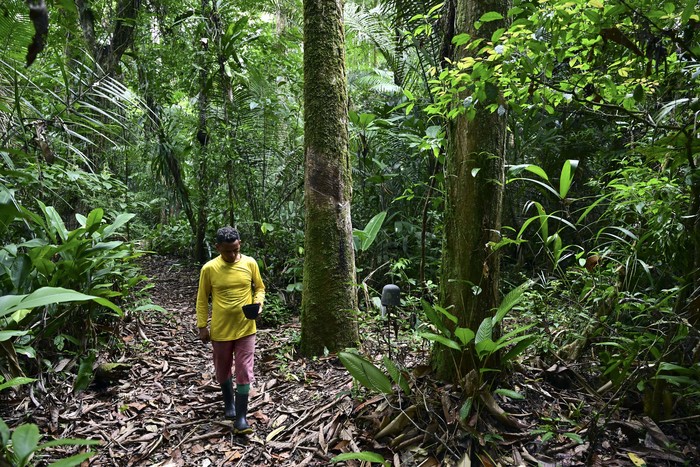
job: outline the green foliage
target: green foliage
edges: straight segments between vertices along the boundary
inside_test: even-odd
[[[109,301],[103,298],[84,294],[75,291],[57,287],[43,287],[30,294],[24,295],[6,295],[0,298],[0,318],[5,318],[6,316],[21,310],[31,309],[48,305],[69,302],[78,302],[92,300],[120,314],[122,313],[121,309]]]
[[[339,352],[338,357],[341,362],[355,379],[366,388],[372,391],[387,394],[393,393],[391,380],[371,362],[352,351],[347,351],[343,352]]]
[[[377,463],[387,467],[391,465],[391,463],[385,460],[383,456],[377,453],[372,452],[368,451],[364,451],[360,452],[353,452],[343,453],[336,456],[331,459],[330,463],[336,463],[349,460],[359,460],[369,462],[370,464]]]
[[[36,379],[32,378],[21,377],[17,377],[10,380],[0,385],[0,391],[10,388],[15,387],[26,384],[36,381]]]
[[[75,439],[66,438],[54,440],[39,444],[41,438],[37,424],[23,424],[12,430],[0,418],[0,459],[12,466],[23,467],[30,465],[35,454],[47,451],[51,448],[58,446],[83,446],[98,445],[101,443],[95,440]],[[92,456],[95,452],[88,452],[73,455],[47,465],[57,467],[67,467],[80,465]]]
[[[193,253],[193,249],[194,241],[192,232],[186,220],[181,218],[171,221],[168,225],[158,224],[146,234],[147,245],[149,249],[160,254],[172,254],[187,257],[191,257]]]
[[[626,167],[610,174],[610,181],[603,187],[610,201],[602,218],[607,222],[596,234],[600,250],[605,252],[606,257],[625,268],[625,289],[649,286],[657,288],[671,287],[674,283],[669,279],[683,274],[690,267],[688,253],[678,246],[685,243],[691,229],[684,214],[689,203],[689,195],[680,176],[686,171],[654,170],[637,159],[629,158],[625,160]]]
[[[507,314],[523,300],[525,291],[533,285],[532,281],[527,281],[510,291],[503,299],[492,317],[488,317],[483,320],[476,332],[470,329],[457,326],[451,331],[444,323],[444,317],[454,324],[458,324],[458,318],[442,307],[434,306],[424,302],[424,308],[426,316],[439,334],[431,332],[420,332],[421,337],[459,351],[473,349],[482,365],[482,371],[488,370],[487,365],[489,358],[504,349],[510,347],[508,351],[500,357],[502,362],[512,361],[532,344],[537,337],[531,334],[522,334],[535,325],[532,324],[519,327],[494,340],[494,330],[501,322]],[[469,346],[473,341],[473,347]]]
[[[367,224],[363,230],[353,230],[353,236],[355,243],[356,249],[360,251],[367,251],[375,240],[386,217],[387,212],[382,212],[375,215]]]
[[[93,367],[96,356],[95,351],[89,353],[86,357],[82,358],[80,362],[79,369],[73,384],[73,391],[78,392],[86,389],[93,380],[94,376]]]
[[[283,303],[278,294],[268,294],[265,301],[263,313],[258,317],[257,321],[259,327],[263,327],[276,328],[285,325],[291,319],[293,311]]]
[[[6,244],[0,251],[0,282],[4,295],[0,301],[0,335],[7,344],[3,346],[2,373],[18,376],[22,371],[18,353],[36,359],[38,350],[47,355],[55,351],[67,351],[80,352],[99,343],[101,338],[97,328],[108,329],[125,314],[119,304],[132,296],[144,278],[132,262],[140,255],[128,242],[114,239],[134,215],[128,214],[117,215],[112,222],[107,222],[102,209],[94,209],[87,216],[75,215],[76,229],[69,229],[55,208],[38,202],[41,215],[37,214],[19,205],[5,221],[9,234],[19,237],[17,242]],[[29,241],[21,238],[28,233],[33,237]],[[112,333],[106,333],[107,339],[111,339]],[[23,222],[14,224],[17,219]]]

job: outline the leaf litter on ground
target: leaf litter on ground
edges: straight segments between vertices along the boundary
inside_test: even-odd
[[[459,415],[465,401],[459,386],[437,382],[430,374],[426,344],[416,345],[408,331],[394,337],[390,329],[373,325],[363,334],[362,354],[378,362],[391,353],[411,375],[411,394],[375,395],[356,385],[335,354],[311,359],[300,358],[295,350],[301,326],[294,321],[274,329],[258,329],[255,377],[248,416],[255,433],[248,437],[233,435],[231,421],[224,418],[220,389],[214,378],[209,346],[197,341],[194,310],[199,268],[168,257],[151,256],[143,262],[144,272],[153,279],[152,301],[167,311],[150,310],[126,320],[118,336],[120,343],[101,359],[130,365],[128,373],[102,387],[93,386],[74,395],[71,381],[47,377],[29,391],[19,390],[4,398],[0,416],[12,427],[29,422],[37,424],[45,437],[97,439],[102,443],[85,466],[327,466],[339,453],[376,453],[392,466],[540,465],[545,466],[594,465],[700,465],[700,431],[694,419],[659,425],[635,411],[621,407],[603,414],[607,402],[583,383],[585,374],[573,367],[552,369],[536,362],[524,362],[497,383],[502,390],[485,398],[465,420]],[[64,447],[37,456],[38,465],[77,452]],[[371,465],[360,459],[342,461],[340,465]],[[57,363],[64,370],[77,362],[65,359]]]

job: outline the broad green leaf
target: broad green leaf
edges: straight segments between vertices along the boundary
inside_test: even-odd
[[[584,442],[583,438],[579,435],[575,433],[567,432],[562,435],[578,443],[579,444],[584,444]]]
[[[384,356],[383,360],[384,364],[392,379],[403,391],[406,395],[410,395],[410,387],[406,379],[401,371],[393,361],[386,356]]]
[[[514,359],[523,352],[529,347],[537,340],[537,336],[529,335],[527,339],[522,340],[509,349],[506,353],[501,356],[501,361],[505,363],[510,361]]]
[[[499,388],[494,391],[494,394],[498,394],[501,395],[517,400],[524,400],[525,398],[523,395],[517,392],[512,390]]]
[[[32,383],[37,380],[33,378],[23,377],[17,377],[10,380],[0,384],[0,391],[12,387],[20,386],[20,385]]]
[[[95,359],[95,352],[90,352],[86,357],[81,360],[77,375],[73,384],[73,391],[76,393],[86,389],[93,380],[94,376],[93,370],[93,366]]]
[[[535,326],[538,323],[532,323],[525,325],[517,328],[500,337],[496,342],[499,344],[505,343],[507,345],[514,342],[511,339],[516,335],[525,331]]]
[[[529,280],[510,291],[502,300],[492,320],[492,325],[498,324],[510,310],[522,300],[524,292],[533,284],[533,281]]]
[[[469,396],[461,407],[459,412],[460,418],[461,420],[466,421],[470,414],[473,403],[473,398]]]
[[[434,306],[429,303],[425,299],[421,300],[424,312],[429,321],[444,335],[449,335],[449,331],[436,311]]]
[[[75,217],[81,227],[84,228],[87,222],[87,218],[83,215],[79,213],[77,213],[76,212]]]
[[[503,17],[500,13],[491,11],[493,12],[488,12],[481,16],[482,17],[478,20],[483,23],[500,20],[504,19],[503,18]]]
[[[100,208],[96,208],[90,212],[87,218],[85,226],[86,230],[91,233],[97,230],[101,225],[102,220],[104,215],[104,211]]]
[[[383,373],[377,367],[367,360],[356,354],[348,352],[340,352],[338,356],[341,362],[355,379],[368,389],[378,392],[387,394],[391,394],[393,390],[391,382],[387,376]]]
[[[464,33],[456,35],[452,39],[452,43],[458,47],[467,43],[470,41],[471,37],[469,34]]]
[[[470,328],[457,327],[454,332],[455,336],[461,341],[462,346],[466,346],[475,338],[475,334]]]
[[[359,460],[383,464],[386,462],[383,456],[374,452],[366,451],[360,452],[353,452],[343,453],[339,455],[332,458],[330,462],[332,463],[336,463],[348,460]]]
[[[475,339],[475,344],[478,344],[483,341],[487,340],[491,340],[492,338],[493,329],[492,318],[485,318],[480,325],[477,331]]]
[[[481,359],[493,353],[496,349],[496,344],[490,339],[485,339],[475,344],[475,349],[478,356]]]
[[[0,331],[0,342],[3,342],[8,340],[14,337],[26,335],[29,331],[9,330],[3,330],[5,331]]]
[[[521,164],[517,165],[513,165],[508,167],[509,177],[512,173],[513,176],[519,175],[524,169],[532,173],[537,175],[542,178],[546,181],[549,181],[548,177],[545,171],[540,167],[536,165],[532,164]],[[522,178],[518,178],[517,180],[534,181],[534,180]]]
[[[444,308],[438,305],[434,305],[433,308],[455,324],[457,324],[458,320],[458,318]]]
[[[106,251],[111,250],[118,248],[125,243],[121,241],[109,241],[107,242],[101,242],[97,243],[92,247],[87,249],[86,252]]]
[[[11,434],[10,429],[7,424],[6,424],[2,418],[0,418],[0,448],[7,445],[9,442]]]
[[[537,185],[543,188],[547,191],[551,193],[558,198],[559,198],[560,195],[558,191],[554,188],[548,184],[543,182],[542,181],[530,178],[513,178],[515,179],[510,179],[509,182],[520,180],[528,181]]]
[[[56,244],[59,237],[63,241],[67,240],[68,232],[62,219],[56,210],[53,206],[47,206],[40,201],[38,203],[45,217],[47,223],[49,234],[58,234],[58,238],[54,235],[52,235],[52,241]]]
[[[662,374],[651,377],[650,379],[655,380],[661,380],[666,381],[678,387],[684,386],[697,388],[700,387],[700,383],[697,378],[685,376],[669,375]]]
[[[102,237],[107,238],[117,231],[120,228],[132,219],[136,215],[131,213],[125,213],[117,216],[117,217],[112,224],[106,226],[102,232]]]
[[[659,365],[658,371],[674,371],[683,374],[693,374],[695,371],[691,368],[685,367],[675,364],[667,362],[661,362]]]
[[[370,221],[369,221],[364,230],[366,234],[366,238],[362,240],[361,247],[361,251],[366,251],[372,244],[375,240],[378,233],[386,217],[387,212],[384,211],[374,216]]]
[[[49,467],[71,467],[81,465],[84,461],[88,459],[96,453],[93,452],[86,453],[77,454],[61,460],[49,464]]]
[[[686,2],[686,4],[683,11],[680,16],[681,22],[684,26],[686,24],[695,11],[695,7],[697,6],[697,3],[690,1],[691,2]]]
[[[561,199],[565,199],[571,187],[573,181],[574,173],[578,166],[579,160],[568,160],[564,162],[561,173],[559,195]]]
[[[516,238],[520,239],[522,235],[529,225],[536,220],[539,221],[540,225],[539,231],[542,239],[548,238],[548,221],[549,217],[546,213],[543,207],[540,203],[536,202],[529,202],[526,206],[526,210],[528,210],[534,206],[538,214],[532,217],[531,217],[524,222]]]
[[[19,467],[26,466],[36,448],[40,439],[40,434],[37,425],[33,424],[23,424],[15,429],[12,434],[12,447],[18,463]]]
[[[423,338],[439,343],[447,347],[457,350],[461,350],[460,345],[455,341],[443,336],[432,333],[426,332],[422,332],[418,334]]]
[[[529,335],[524,335],[513,338],[503,342],[499,341],[495,342],[495,351],[498,351],[510,345],[516,345],[520,342],[529,339],[534,336],[527,334]]]
[[[67,302],[84,301],[92,300],[122,315],[121,309],[108,300],[59,287],[43,287],[28,295],[13,295],[0,297],[0,317],[10,314],[19,309],[24,308],[33,308],[47,305]]]

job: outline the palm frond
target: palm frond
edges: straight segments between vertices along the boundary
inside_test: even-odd
[[[23,62],[27,53],[27,49],[32,40],[34,33],[34,29],[29,14],[29,9],[27,5],[24,1],[14,0],[6,0],[0,7],[0,50],[2,50],[1,56],[7,59]]]
[[[90,148],[96,148],[100,140],[114,146],[129,133],[129,116],[142,114],[143,103],[125,86],[114,78],[105,75],[95,63],[74,61],[64,64],[59,57],[43,61],[26,71],[21,60],[3,56],[0,60],[0,107],[2,136],[11,146],[35,138],[28,134],[27,122],[42,122],[48,130],[45,135],[47,144],[55,150],[62,149],[64,158],[71,153],[79,158],[83,164],[91,165]]]

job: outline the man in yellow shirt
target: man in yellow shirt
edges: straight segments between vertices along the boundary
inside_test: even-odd
[[[217,231],[215,246],[220,255],[206,263],[201,269],[196,305],[197,323],[199,338],[204,342],[212,342],[213,356],[216,378],[222,389],[225,416],[234,419],[234,433],[247,434],[253,432],[246,419],[250,386],[254,378],[253,371],[255,344],[256,323],[254,319],[247,319],[242,310],[243,304],[258,303],[261,311],[265,295],[265,287],[262,280],[257,262],[251,257],[241,254],[241,242],[239,232],[231,227],[223,227]],[[236,382],[235,403],[232,379],[232,367],[235,363]],[[211,298],[211,330],[207,326],[210,296]]]

